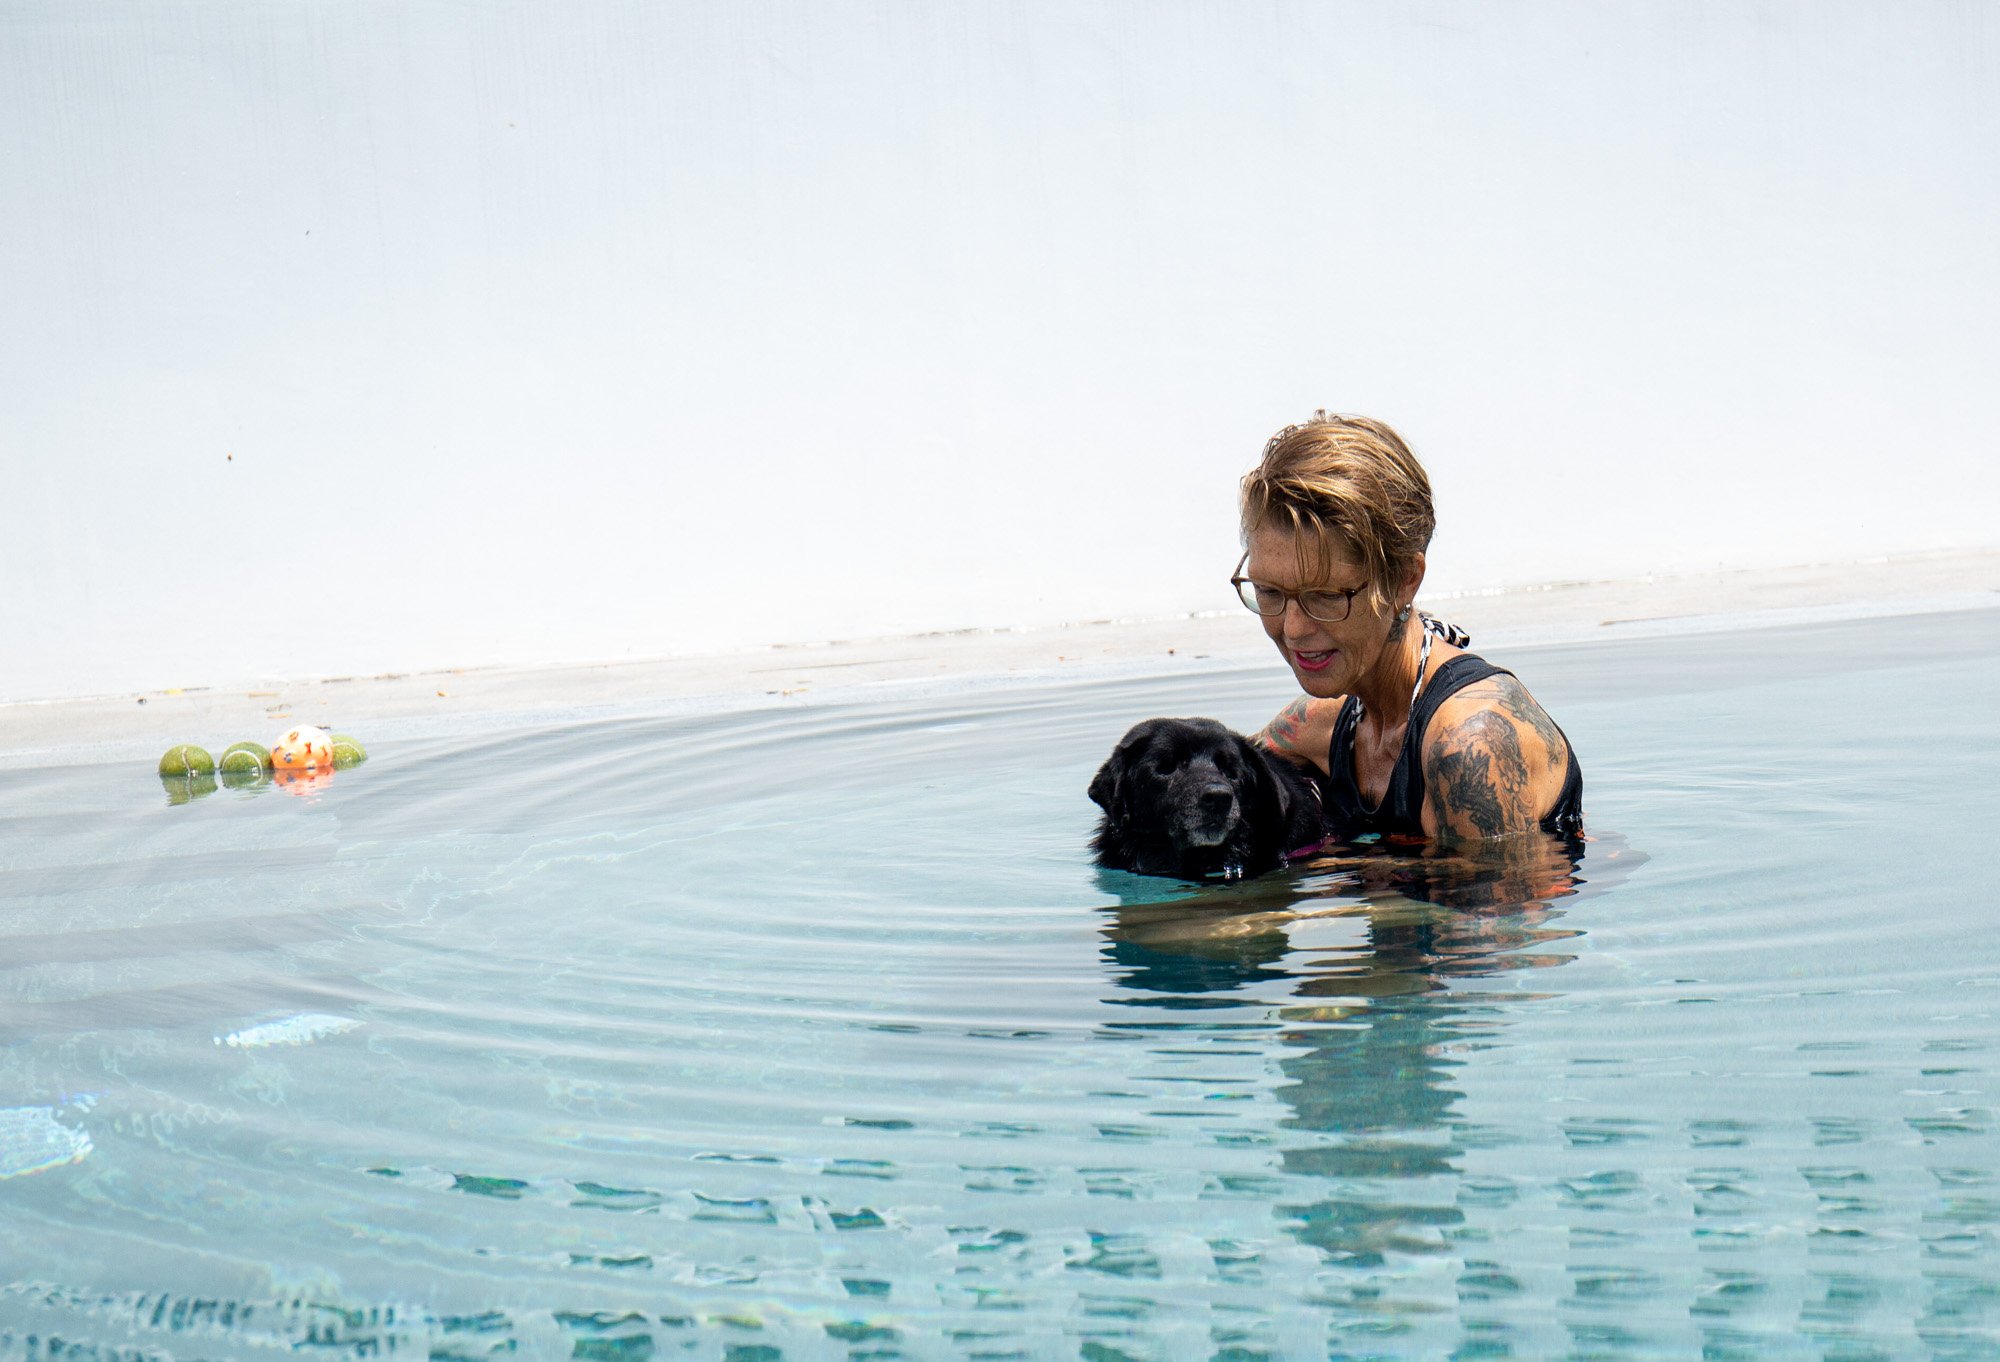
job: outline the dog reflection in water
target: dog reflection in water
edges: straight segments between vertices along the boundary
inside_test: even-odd
[[[1306,772],[1211,719],[1154,718],[1139,723],[1126,733],[1090,783],[1089,795],[1104,811],[1092,844],[1099,865],[1146,874],[1199,880],[1214,876],[1232,880],[1257,875],[1318,850],[1326,836],[1318,791]]]

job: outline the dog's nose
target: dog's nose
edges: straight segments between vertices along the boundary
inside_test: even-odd
[[[1201,790],[1197,796],[1198,802],[1204,813],[1212,817],[1227,816],[1235,797],[1232,790],[1228,785],[1212,785]]]

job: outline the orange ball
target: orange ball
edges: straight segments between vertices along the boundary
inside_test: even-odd
[[[274,767],[279,770],[331,770],[333,766],[333,754],[331,737],[326,730],[312,726],[302,726],[286,732],[271,746],[271,756]]]

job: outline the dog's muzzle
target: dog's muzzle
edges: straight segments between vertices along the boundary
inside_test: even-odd
[[[1233,787],[1219,780],[1211,779],[1197,783],[1191,781],[1186,789],[1176,791],[1176,808],[1179,824],[1179,840],[1187,847],[1210,847],[1222,844],[1235,829],[1240,817],[1238,802]]]

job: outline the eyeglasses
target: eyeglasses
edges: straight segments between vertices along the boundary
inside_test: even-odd
[[[1354,597],[1365,589],[1289,591],[1242,576],[1241,569],[1247,562],[1247,552],[1230,580],[1246,607],[1264,617],[1273,618],[1283,615],[1289,602],[1296,600],[1309,618],[1322,623],[1341,623],[1349,617]]]

